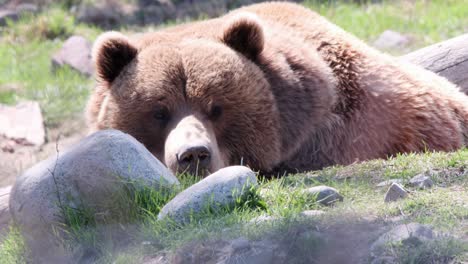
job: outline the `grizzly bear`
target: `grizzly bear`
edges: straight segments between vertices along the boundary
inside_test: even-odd
[[[92,130],[115,128],[130,134],[144,144],[150,152],[173,171],[205,175],[229,165],[243,164],[264,173],[312,170],[335,164],[348,164],[359,161],[389,157],[398,153],[429,151],[453,151],[468,144],[468,96],[459,91],[458,87],[435,74],[377,51],[312,11],[292,3],[274,2],[257,4],[235,10],[219,18],[185,24],[130,38],[116,32],[105,33],[96,40],[93,53],[97,74],[97,84],[89,101],[87,113]]]

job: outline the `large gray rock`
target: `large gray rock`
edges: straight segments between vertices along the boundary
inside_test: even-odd
[[[380,256],[382,252],[389,244],[402,242],[403,243],[418,243],[427,240],[434,239],[434,234],[432,228],[429,226],[416,223],[411,223],[407,224],[402,224],[395,227],[389,231],[380,236],[371,246],[371,256]]]
[[[324,205],[331,205],[336,202],[339,201],[343,201],[343,196],[340,195],[337,190],[331,187],[325,186],[316,186],[306,189],[305,192],[306,194],[316,199],[316,201]]]
[[[31,144],[37,146],[41,146],[45,141],[45,133],[42,114],[39,104],[36,102],[29,101],[25,102],[21,102],[15,106],[0,105],[0,135],[26,145]]]
[[[168,217],[178,223],[184,223],[188,221],[192,215],[200,214],[209,207],[215,210],[234,204],[236,199],[245,195],[250,188],[257,186],[257,181],[255,173],[247,167],[241,166],[232,166],[221,169],[183,191],[167,204],[162,209],[157,218],[162,219]]]
[[[64,215],[64,208],[72,208],[85,209],[91,213],[98,225],[104,225],[119,224],[128,220],[126,206],[130,206],[129,192],[139,188],[154,188],[161,191],[172,188],[178,181],[166,167],[159,161],[141,144],[131,136],[116,130],[105,130],[93,134],[83,139],[80,143],[64,152],[53,156],[31,168],[18,178],[12,190],[10,198],[10,211],[14,220],[20,227],[28,243],[37,262],[50,263],[57,263],[64,262],[71,252],[63,250],[58,238],[63,239],[65,235],[61,228],[66,227],[67,220]]]
[[[67,65],[83,74],[87,76],[91,76],[94,72],[92,60],[91,56],[92,50],[92,43],[85,38],[81,36],[72,36],[64,42],[62,48],[58,52],[53,55],[52,60],[52,65],[54,69],[60,67]]]

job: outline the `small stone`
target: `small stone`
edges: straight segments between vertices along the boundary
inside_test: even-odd
[[[384,200],[386,203],[396,201],[400,199],[406,198],[408,196],[408,192],[399,184],[397,183],[393,183],[389,188],[385,195],[385,199]]]
[[[316,217],[324,214],[325,212],[321,210],[308,210],[301,212],[300,215],[306,217]]]
[[[323,186],[317,186],[306,189],[305,191],[310,197],[314,198],[319,202],[324,205],[330,205],[336,202],[337,201],[343,201],[343,196],[340,195],[336,189],[331,187],[325,186],[321,185]]]
[[[0,105],[0,135],[13,140],[18,143],[21,143],[27,145],[32,144],[30,145],[40,146],[44,144],[45,140],[45,132],[42,114],[39,103],[31,101],[22,102],[14,106]]]
[[[74,146],[63,152],[53,155],[48,159],[35,165],[18,178],[10,194],[9,205],[11,215],[15,222],[20,228],[34,258],[39,263],[69,263],[70,252],[66,251],[60,244],[63,225],[66,221],[63,208],[81,208],[94,212],[95,222],[106,227],[110,218],[118,224],[125,224],[126,214],[121,212],[126,209],[125,205],[131,206],[128,195],[133,190],[149,188],[162,191],[170,190],[179,183],[176,177],[139,142],[128,134],[115,130],[102,130],[87,137]]]
[[[433,182],[430,178],[430,177],[424,175],[424,174],[420,174],[415,176],[409,181],[409,185],[413,187],[416,187],[422,189],[430,188],[433,186]]]
[[[67,65],[83,74],[87,76],[91,76],[94,72],[92,60],[91,56],[92,48],[92,44],[85,38],[81,36],[72,36],[64,42],[62,48],[58,52],[53,55],[52,59],[52,63],[53,69]]]
[[[384,187],[392,185],[394,183],[402,184],[403,182],[403,180],[401,179],[391,179],[389,180],[383,181],[377,184],[377,187]]]
[[[208,207],[215,210],[227,207],[235,203],[236,199],[243,196],[253,187],[257,186],[257,181],[255,173],[247,167],[241,166],[231,166],[219,170],[193,185],[180,193],[164,206],[158,216],[159,220],[168,217],[179,223],[183,223],[188,222],[191,216],[202,212]]]
[[[405,244],[406,243],[419,243],[422,241],[434,238],[434,234],[432,229],[430,226],[424,225],[417,223],[411,223],[407,224],[402,224],[395,227],[389,231],[380,236],[371,246],[371,254],[374,256],[379,256],[383,249],[389,244],[401,242]]]
[[[385,30],[377,39],[373,44],[376,47],[380,49],[393,49],[402,47],[408,44],[409,42],[409,38],[405,36],[398,32],[390,30]]]

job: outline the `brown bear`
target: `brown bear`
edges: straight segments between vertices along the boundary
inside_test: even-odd
[[[468,144],[468,97],[453,84],[435,74],[377,51],[315,13],[296,4],[275,2],[251,5],[231,12],[219,18],[185,24],[131,38],[116,32],[105,33],[96,41],[93,54],[97,72],[97,85],[88,103],[88,121],[93,130],[115,128],[133,135],[174,172],[188,171],[195,174],[204,175],[229,165],[243,164],[265,173],[283,171],[306,171],[336,164],[348,164],[369,159],[384,158],[400,153],[429,150],[442,151],[453,151]]]

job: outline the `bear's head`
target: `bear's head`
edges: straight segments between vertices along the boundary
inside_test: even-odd
[[[97,74],[97,85],[88,104],[88,120],[93,129],[115,128],[130,134],[145,145],[149,151],[174,172],[185,172],[205,176],[225,166],[243,164],[259,170],[268,170],[278,163],[280,158],[279,114],[270,86],[262,71],[255,62],[263,50],[264,38],[260,22],[249,16],[239,16],[226,23],[216,38],[182,38],[176,41],[157,41],[144,45],[116,32],[105,33],[96,40],[93,53]]]

